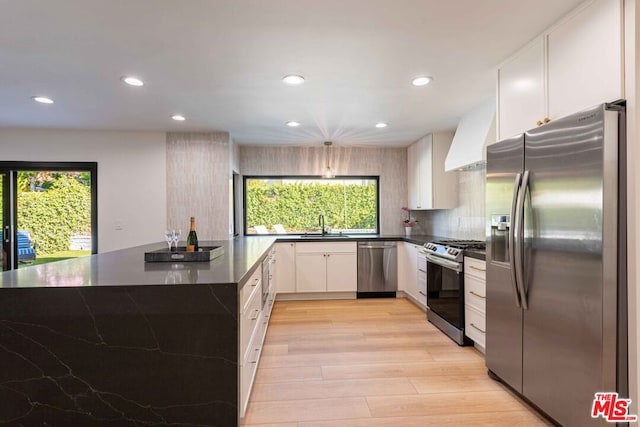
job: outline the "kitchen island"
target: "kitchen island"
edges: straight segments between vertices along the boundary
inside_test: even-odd
[[[225,254],[207,263],[144,263],[144,252],[163,248],[163,244],[147,245],[88,257],[25,268],[0,274],[0,422],[14,425],[153,426],[232,426],[238,424],[239,368],[239,296],[241,289],[258,268],[275,239],[268,237],[254,237],[218,242],[202,242],[202,245],[223,245]]]

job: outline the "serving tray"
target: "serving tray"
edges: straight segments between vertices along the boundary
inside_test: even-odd
[[[168,249],[163,249],[149,252],[145,252],[145,262],[208,262],[220,256],[224,253],[224,246],[205,246],[199,248],[198,252],[187,252],[185,247],[178,247],[170,252]]]

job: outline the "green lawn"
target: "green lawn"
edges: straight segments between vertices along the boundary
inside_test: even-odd
[[[91,251],[77,250],[73,251],[69,250],[46,255],[38,255],[35,261],[26,262],[21,264],[23,266],[28,266],[41,264],[58,261],[62,260],[87,256],[91,255]]]

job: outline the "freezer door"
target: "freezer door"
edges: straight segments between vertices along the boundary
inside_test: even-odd
[[[615,391],[615,335],[617,195],[617,113],[607,111],[602,106],[558,120],[525,134],[525,170],[529,170],[529,186],[525,206],[524,271],[528,309],[524,311],[523,346],[523,395],[562,425],[590,426],[602,424],[602,419],[592,419],[590,413],[594,393],[600,391]]]
[[[488,369],[518,391],[522,391],[522,311],[514,281],[515,275],[513,261],[513,223],[512,212],[518,187],[515,181],[521,181],[524,158],[524,135],[487,146],[487,156],[486,211],[487,217],[486,228],[487,232],[486,313],[486,362]]]

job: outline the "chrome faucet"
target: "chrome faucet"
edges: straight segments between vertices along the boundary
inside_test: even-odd
[[[326,233],[325,226],[325,221],[324,216],[325,215],[321,214],[319,216],[319,224],[321,227],[323,237]]]

